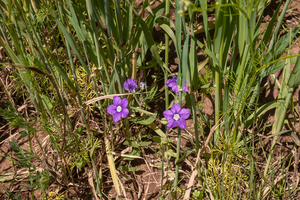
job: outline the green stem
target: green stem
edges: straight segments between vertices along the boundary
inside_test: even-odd
[[[191,111],[192,109],[192,113],[194,125],[195,134],[196,146],[196,151],[197,153],[200,147],[199,142],[198,124],[197,121],[196,106],[195,98],[194,94],[192,94],[190,95],[192,107]]]
[[[283,126],[284,121],[285,117],[286,114],[285,114],[292,97],[294,88],[290,88],[287,96],[285,101],[284,108],[285,109],[283,113],[282,111],[282,116],[277,120],[280,120],[280,125],[275,127],[275,130],[273,127],[272,134],[276,134],[276,133],[280,132]],[[266,177],[269,167],[269,166],[272,160],[273,156],[272,156],[278,139],[278,135],[276,136],[274,136],[274,137],[270,151],[269,155],[265,169],[264,174]]]
[[[178,127],[177,145],[176,154],[176,160],[177,162],[180,158],[180,153],[181,137],[181,128]],[[175,162],[178,164],[176,164],[175,175],[175,179],[174,184],[175,192],[174,196],[176,200],[177,198],[177,188],[179,177],[179,163]],[[182,96],[182,93],[180,90],[179,95],[179,103],[181,107]]]
[[[215,70],[215,82],[216,86],[215,91],[215,124],[219,123],[221,107],[221,99],[222,99],[221,95],[221,91],[220,74],[220,66],[217,66]],[[217,135],[218,135],[220,130],[218,125],[217,125],[215,130],[214,139],[214,144],[215,146],[218,138]]]
[[[34,198],[33,189],[32,187],[33,183],[33,179],[31,177],[31,170],[32,172],[31,168],[31,164],[30,164],[29,169],[29,174],[30,184],[31,196],[33,200]],[[32,147],[31,137],[29,136],[32,135],[28,133],[28,138],[30,150],[30,155],[34,155],[34,153]],[[31,162],[31,156],[29,159],[29,163],[32,163]]]
[[[163,185],[164,173],[164,167],[165,151],[165,147],[167,151],[168,149],[168,130],[166,126],[166,141],[167,139],[166,148],[163,143],[162,146],[162,166],[161,177],[162,175],[161,182],[160,195],[158,196],[162,196]],[[167,71],[164,69],[163,69],[165,73],[164,73],[165,91],[165,108],[168,109],[169,105],[169,100],[168,87],[166,84],[168,77]],[[165,33],[165,65],[168,66],[169,62],[169,35]],[[167,24],[169,24],[170,10],[170,1],[168,0],[166,0],[165,5],[166,11],[165,9],[166,20]],[[168,157],[166,154],[167,165],[168,167]]]

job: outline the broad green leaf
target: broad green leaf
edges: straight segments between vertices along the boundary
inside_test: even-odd
[[[153,122],[152,124],[151,122],[150,128],[156,132],[157,134],[163,138],[166,138],[166,136],[164,132]]]
[[[147,146],[153,142],[149,141],[147,142],[138,142],[136,143],[140,146]]]
[[[156,116],[156,113],[152,113],[150,112],[137,107],[129,107],[132,109],[137,111],[141,113],[146,113],[144,114],[150,115],[154,117]]]
[[[166,138],[157,136],[156,136],[152,137],[152,139],[153,141],[162,145],[165,144],[167,144],[167,142]]]
[[[184,152],[184,154],[180,159],[176,161],[176,165],[177,165],[185,160],[187,157],[188,156],[193,152],[191,151],[188,151]]]
[[[286,59],[287,63],[284,69],[283,74],[282,82],[280,91],[278,97],[277,104],[275,112],[275,120],[274,124],[272,128],[272,133],[274,134],[280,132],[282,129],[284,121],[286,114],[287,108],[290,100],[289,97],[290,97],[289,93],[291,93],[291,89],[288,85],[289,78],[290,74],[290,59]]]
[[[136,117],[132,119],[129,120],[132,121],[132,122],[144,125],[150,125],[153,121],[154,123],[156,115],[152,116],[150,116],[146,118],[140,118]]]
[[[137,148],[138,146],[135,141],[127,140],[125,141],[124,141],[123,145],[125,145],[135,147]]]
[[[275,100],[270,102],[269,102],[263,105],[250,115],[245,122],[245,128],[247,128],[252,124],[254,123],[256,119],[262,115],[264,113],[276,107],[277,103],[277,101]]]
[[[296,63],[292,72],[289,78],[288,85],[289,87],[294,88],[298,87],[300,84],[300,56],[298,56],[297,59]],[[300,55],[300,52],[299,53]]]
[[[167,150],[169,151],[165,151],[165,154],[171,157],[177,158],[176,157],[176,153],[171,149]]]

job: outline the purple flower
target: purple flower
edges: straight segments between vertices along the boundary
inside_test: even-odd
[[[113,104],[109,106],[108,105],[107,112],[111,115],[113,115],[113,122],[115,122],[119,121],[121,117],[124,118],[128,115],[129,111],[127,108],[128,102],[129,101],[125,98],[121,100],[121,98],[117,96],[114,96],[113,99]]]
[[[180,105],[178,103],[174,103],[171,109],[172,110],[167,110],[163,112],[164,117],[168,120],[167,124],[167,128],[169,129],[178,126],[183,129],[187,128],[186,127],[186,121],[185,121],[190,115],[190,111],[187,109],[181,109]]]
[[[173,78],[168,80],[167,79],[166,85],[167,83],[167,86],[171,87],[173,92],[178,93],[179,91],[177,84],[177,76],[173,76]],[[187,82],[185,79],[185,85],[184,83],[183,91],[188,92],[187,86]]]
[[[123,85],[125,90],[132,91],[134,91],[138,87],[136,83],[136,80],[132,78],[128,79],[124,82],[124,84]]]

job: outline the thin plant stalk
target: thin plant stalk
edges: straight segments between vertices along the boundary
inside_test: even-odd
[[[169,155],[165,155],[165,149],[166,147],[166,151],[168,151],[168,128],[166,128],[166,140],[167,142],[165,147],[162,143],[162,162],[161,177],[161,181],[160,196],[162,196],[163,185],[164,175],[164,164],[165,156],[166,156],[166,163],[168,167],[168,156]],[[164,74],[165,92],[165,108],[168,109],[169,105],[169,94],[168,87],[166,83],[168,79],[168,75],[166,71],[166,70],[162,69],[166,72]],[[165,66],[168,66],[169,64],[169,35],[165,33]],[[170,2],[171,1],[167,0],[165,2],[165,11],[166,21],[167,25],[169,25],[170,9]]]
[[[111,174],[113,182],[116,192],[119,198],[121,195],[120,187],[119,185],[116,170],[114,159],[112,154],[111,143],[109,140],[109,137],[107,133],[107,130],[104,130],[104,132],[105,148],[106,152],[108,161]],[[110,117],[110,123],[112,123],[112,119]],[[110,133],[112,136],[112,132],[110,129]]]
[[[181,146],[180,148],[181,142],[181,128],[178,127],[177,141],[176,156],[176,160],[177,162],[180,158],[180,150]],[[177,188],[179,177],[179,163],[176,162],[175,174],[174,187],[175,191],[174,196],[175,199],[177,199]],[[181,106],[182,97],[182,93],[180,90],[179,95],[179,105]]]

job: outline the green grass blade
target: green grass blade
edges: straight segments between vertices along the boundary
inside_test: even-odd
[[[272,49],[276,39],[277,39],[277,35],[279,30],[281,26],[281,24],[285,15],[285,14],[290,2],[290,0],[287,0],[285,3],[285,5],[278,20],[275,30],[272,36],[272,38],[269,45],[268,50],[268,51],[272,51],[270,50]]]
[[[90,72],[90,71],[87,66],[83,59],[83,58],[79,51],[73,38],[72,37],[61,22],[56,16],[51,9],[47,6],[48,9],[50,13],[56,22],[60,29],[64,35],[70,46],[74,52],[75,54],[78,58],[81,64],[84,68],[88,75],[92,74]]]
[[[299,86],[300,84],[300,58],[298,55],[296,63],[290,76],[288,82],[288,86],[292,88],[295,88]],[[300,52],[299,53],[300,55]]]

